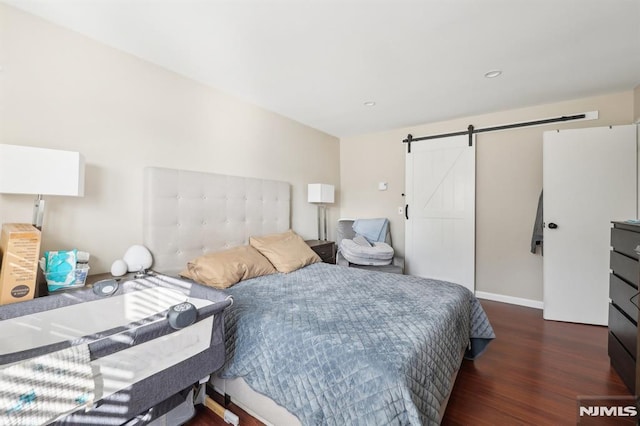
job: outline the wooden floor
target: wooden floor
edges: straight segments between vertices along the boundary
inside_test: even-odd
[[[474,361],[464,361],[449,402],[442,425],[576,425],[577,396],[608,396],[629,395],[628,391],[616,373],[611,369],[607,352],[607,327],[547,321],[542,320],[542,311],[535,309],[482,300],[482,304],[494,328],[497,337],[482,356]],[[223,421],[207,410],[202,408],[188,426],[225,425]],[[236,407],[231,410],[239,415],[241,426],[252,426],[262,424]]]
[[[542,320],[542,310],[527,308],[495,302],[481,301],[497,336],[482,356],[473,362],[464,361],[449,402],[443,425],[493,425],[500,424],[575,425],[577,420],[577,396],[605,396],[631,395],[610,365],[607,353],[607,327],[548,321]]]

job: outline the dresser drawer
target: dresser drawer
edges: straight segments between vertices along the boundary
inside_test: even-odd
[[[638,256],[634,249],[640,244],[640,233],[622,229],[614,228],[611,231],[611,246],[614,247],[614,250],[632,258],[638,259]]]
[[[323,262],[328,263],[335,264],[335,243],[331,241],[315,240],[306,240],[307,245],[321,258]]]
[[[636,360],[637,346],[637,324],[627,317],[614,305],[610,304],[609,307],[609,329],[631,355]]]
[[[635,296],[634,302],[638,303],[637,296],[638,290],[633,286],[613,274],[610,274],[610,287],[609,296],[612,302],[620,308],[629,317],[637,321],[638,317],[638,308],[631,302],[631,298]]]
[[[608,332],[608,356],[609,354],[611,364],[626,385],[632,393],[635,393],[636,362],[611,332]]]
[[[614,274],[630,283],[637,283],[639,277],[638,272],[639,265],[638,260],[630,258],[615,251],[610,251],[610,267]]]
[[[328,244],[326,245],[313,247],[313,249],[323,260],[326,259],[332,258],[334,256],[333,251],[333,244]]]

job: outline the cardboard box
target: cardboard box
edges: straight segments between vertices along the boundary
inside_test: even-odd
[[[40,231],[31,224],[6,223],[2,225],[0,237],[0,305],[33,299],[35,293],[41,238]]]

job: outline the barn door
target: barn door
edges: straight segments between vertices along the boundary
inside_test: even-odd
[[[475,291],[475,136],[471,147],[467,135],[426,141],[411,144],[411,152],[406,153],[406,197],[408,209],[405,230],[406,247],[405,249],[406,267],[408,274],[454,282]]]

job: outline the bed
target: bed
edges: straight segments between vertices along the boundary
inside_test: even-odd
[[[364,424],[439,424],[462,359],[477,357],[495,336],[481,306],[471,292],[460,285],[416,277],[368,271],[321,263],[314,263],[288,273],[277,273],[245,280],[225,290],[235,302],[226,312],[226,361],[213,383],[215,387],[258,418],[270,424]],[[153,254],[155,270],[175,275],[184,269],[187,262],[204,254],[247,244],[250,237],[286,232],[290,227],[290,186],[284,182],[160,168],[147,168],[145,172],[144,241]]]

